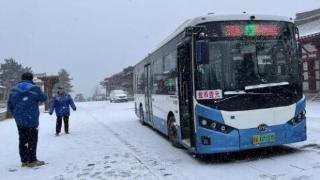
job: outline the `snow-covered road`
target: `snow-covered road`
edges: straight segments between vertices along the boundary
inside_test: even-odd
[[[28,180],[65,179],[138,179],[155,180],[164,179],[185,180],[228,179],[292,179],[296,180],[309,179],[320,179],[320,103],[307,103],[308,131],[308,141],[287,146],[247,151],[236,153],[214,155],[204,162],[194,158],[184,150],[172,147],[165,137],[146,126],[141,126],[134,113],[132,102],[112,104],[108,102],[78,103],[78,111],[72,114],[70,121],[70,135],[63,134],[56,138],[55,134],[55,117],[47,114],[41,114],[38,150],[38,158],[50,163],[38,169],[21,168],[18,153],[18,136],[14,121],[11,120],[0,122],[0,179],[7,180],[24,179]]]

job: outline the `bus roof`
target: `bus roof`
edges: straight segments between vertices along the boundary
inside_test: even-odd
[[[248,20],[250,20],[250,16],[255,16],[255,20],[274,21],[280,21],[289,22],[293,23],[295,21],[291,18],[290,18],[282,16],[264,15],[246,14],[239,14],[237,15],[212,15],[202,16],[187,20],[181,25],[170,35],[163,41],[158,45],[156,49],[160,48],[161,47],[168,42],[173,38],[184,31],[185,28],[191,26],[196,26],[196,25],[208,22],[228,21]]]
[[[187,20],[179,26],[176,30],[160,43],[158,44],[154,50],[150,53],[148,54],[151,54],[174,38],[175,37],[184,31],[186,27],[195,26],[204,23],[210,22],[229,21],[233,21],[250,20],[251,16],[255,16],[254,20],[271,21],[282,21],[287,22],[294,23],[294,19],[283,16],[266,15],[252,14],[235,14],[233,15],[213,15],[201,16],[197,17]]]

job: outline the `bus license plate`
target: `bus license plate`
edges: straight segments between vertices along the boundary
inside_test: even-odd
[[[276,137],[275,133],[269,133],[271,134],[259,135],[254,135],[253,138],[253,144],[259,144],[270,143],[275,141]]]

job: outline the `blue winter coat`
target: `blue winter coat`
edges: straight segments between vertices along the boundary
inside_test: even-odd
[[[70,116],[70,105],[74,111],[75,109],[76,111],[76,107],[72,98],[69,94],[60,95],[58,94],[54,96],[51,104],[50,113],[51,115],[55,110],[56,116]]]
[[[8,105],[8,111],[12,114],[15,119],[17,126],[22,127],[34,128],[39,126],[39,103],[47,100],[47,96],[41,91],[40,87],[36,86],[32,81],[21,81],[12,89],[9,96]]]

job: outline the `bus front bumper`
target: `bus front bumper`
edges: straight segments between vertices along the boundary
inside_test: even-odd
[[[298,142],[306,140],[306,120],[304,119],[297,124],[293,125],[287,123],[280,125],[268,127],[268,130],[264,132],[259,131],[257,128],[238,130],[234,130],[229,133],[224,133],[205,128],[199,127],[197,129],[197,133],[196,140],[197,146],[196,153],[201,154],[212,154],[217,153],[232,152],[250,149],[254,149],[264,147],[268,147],[286,144]],[[267,136],[271,135],[275,138],[270,141],[266,142],[258,143],[254,140],[254,136],[258,137],[263,136]]]

